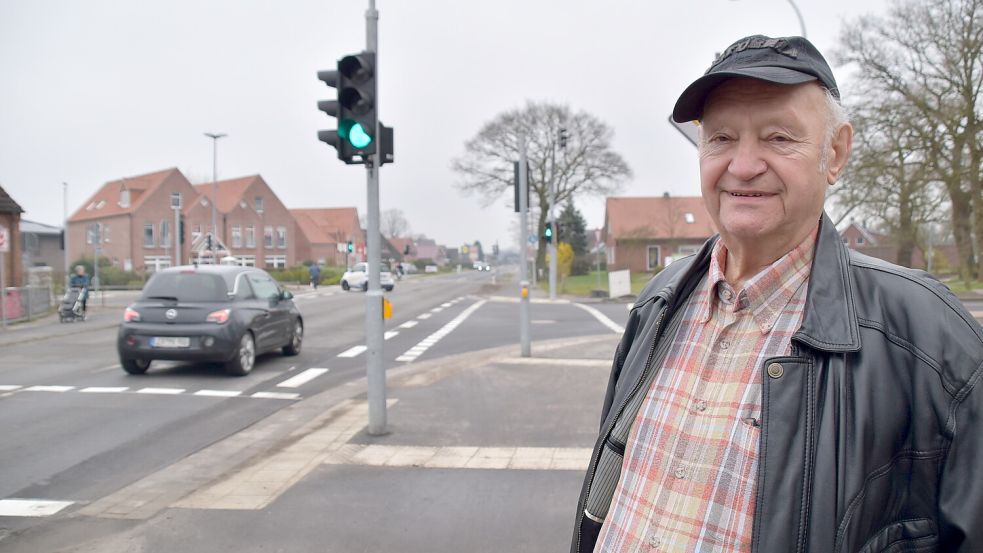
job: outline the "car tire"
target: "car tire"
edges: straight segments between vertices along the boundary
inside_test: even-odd
[[[303,324],[300,319],[296,319],[294,323],[293,331],[291,334],[291,339],[289,343],[282,348],[282,353],[286,356],[295,356],[299,354],[301,350],[303,338]]]
[[[250,373],[254,367],[255,363],[256,355],[255,341],[251,332],[247,330],[241,338],[238,346],[232,359],[225,363],[225,371],[229,374],[236,376],[244,376]]]
[[[148,370],[152,360],[136,359],[121,359],[121,366],[126,373],[133,375],[139,375],[143,374]]]
[[[361,286],[362,291],[367,292],[369,284],[367,280]]]
[[[394,288],[394,286],[388,286],[384,287],[385,290],[391,292]]]
[[[343,280],[341,283],[341,286],[342,290],[347,291],[351,290],[350,289],[350,287],[347,281]]]

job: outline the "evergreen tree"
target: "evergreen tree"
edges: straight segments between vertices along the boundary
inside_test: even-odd
[[[586,227],[586,221],[580,212],[571,201],[566,203],[563,209],[557,218],[561,233],[558,237],[559,241],[569,243],[577,256],[588,254],[588,241]]]

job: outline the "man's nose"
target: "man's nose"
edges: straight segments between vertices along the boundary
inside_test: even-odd
[[[767,164],[762,157],[760,147],[755,139],[740,139],[736,147],[733,152],[733,156],[727,170],[737,178],[742,181],[749,181],[767,171]]]

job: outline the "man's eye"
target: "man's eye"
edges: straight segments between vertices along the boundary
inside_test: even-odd
[[[789,137],[782,135],[774,135],[770,138],[772,142],[781,143],[787,143],[792,141]]]

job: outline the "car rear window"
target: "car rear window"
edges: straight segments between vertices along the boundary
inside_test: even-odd
[[[227,301],[227,287],[224,280],[220,275],[191,272],[181,272],[179,273],[159,273],[153,276],[144,288],[142,299],[174,299],[178,301],[197,302]]]

